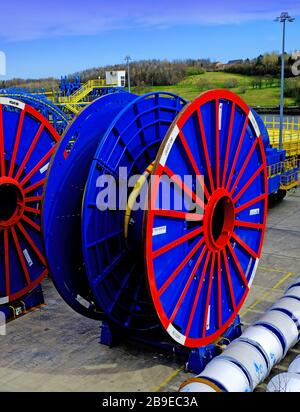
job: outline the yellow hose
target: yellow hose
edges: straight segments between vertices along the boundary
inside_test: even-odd
[[[127,206],[125,214],[125,222],[124,231],[125,239],[129,238],[128,237],[129,225],[131,217],[133,207],[135,203],[137,198],[140,193],[143,186],[146,182],[149,176],[152,172],[154,164],[154,162],[152,162],[147,168],[144,173],[140,177],[136,183],[128,199]]]

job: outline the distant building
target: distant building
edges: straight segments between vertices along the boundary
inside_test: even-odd
[[[126,71],[107,71],[106,74],[106,85],[122,87],[125,87]]]
[[[295,61],[296,60],[300,59],[300,50],[296,51],[292,53],[292,57]]]
[[[237,60],[232,60],[228,61],[227,66],[229,66],[243,63],[243,60],[241,59],[235,59]]]
[[[223,70],[225,66],[225,64],[221,62],[218,62],[214,63],[216,69],[219,70]]]

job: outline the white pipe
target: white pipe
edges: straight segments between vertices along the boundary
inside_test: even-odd
[[[298,355],[290,365],[288,369],[288,372],[291,373],[295,373],[300,375],[300,355]]]
[[[267,392],[300,392],[300,355],[298,355],[289,366],[288,371],[284,373],[279,374],[272,378],[268,384],[267,388]]]
[[[200,374],[196,377],[183,383],[180,388],[180,392],[197,392],[212,391],[212,385],[215,392],[219,391],[234,392],[246,392],[253,391],[257,385],[264,381],[274,366],[281,361],[288,351],[291,348],[299,341],[300,319],[300,279],[296,279],[287,289],[284,296],[275,303],[256,323],[245,330],[241,337],[230,344],[221,355],[213,359]],[[294,379],[290,381],[294,383],[298,380]]]
[[[293,373],[282,373],[277,375],[271,379],[267,386],[267,392],[300,392],[300,375]]]
[[[256,324],[262,326],[276,334],[277,332],[279,339],[281,335],[281,340],[283,347],[284,354],[283,357],[285,357],[287,351],[297,343],[299,335],[297,325],[289,315],[285,313],[278,311],[274,310],[270,310],[265,314],[264,314]]]
[[[269,330],[262,326],[258,325],[254,325],[247,328],[243,333],[243,337],[254,340],[256,342],[263,348],[265,352],[269,362],[269,369],[271,369],[278,363],[279,363],[284,356],[284,350],[280,340],[279,340],[278,336],[274,334],[271,330]]]
[[[205,373],[200,375],[196,378],[189,380],[189,385],[181,388],[182,392],[198,392],[197,379],[200,379],[200,383],[202,384],[205,383],[207,387],[211,388],[211,384],[214,384],[214,392],[239,392],[244,391],[251,392],[251,385],[250,380],[242,369],[237,362],[235,363],[228,359],[224,357],[216,357],[214,361],[209,363],[205,369]],[[228,373],[231,378],[232,379],[228,380]],[[201,392],[203,392],[203,386],[201,385]],[[224,385],[221,384],[222,381]]]
[[[269,364],[268,359],[262,348],[253,340],[242,337],[232,342],[219,358],[227,359],[232,362],[237,363],[244,374],[245,374],[248,380],[250,389],[251,391],[256,387],[259,382],[263,380],[268,376],[269,372]],[[248,386],[245,388],[248,393]]]

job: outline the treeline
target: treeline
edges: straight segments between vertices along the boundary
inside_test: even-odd
[[[36,79],[26,79],[16,78],[9,80],[0,82],[0,89],[4,89],[12,87],[20,88],[37,89],[54,90],[58,89],[59,81],[60,80],[50,77],[52,78]]]
[[[144,60],[131,62],[130,68],[131,72],[131,84],[134,86],[162,86],[175,84],[182,80],[187,76],[200,74],[207,70],[213,70],[214,66],[209,59],[187,59],[185,60],[176,60],[172,61],[164,60]],[[37,88],[43,88],[46,90],[58,89],[59,79],[50,78],[40,79],[22,79],[16,78],[0,83],[0,88],[16,87]],[[125,62],[121,64],[100,67],[96,67],[68,75],[71,80],[75,74],[80,76],[83,83],[89,80],[101,78],[104,79],[106,71],[121,70],[128,70]]]
[[[294,77],[296,78],[290,78],[286,79],[285,84],[285,96],[294,98],[296,102],[296,104],[300,105],[300,78],[298,77]]]
[[[185,78],[189,75],[195,75],[204,73],[205,70],[210,70],[214,67],[209,59],[200,59],[196,60],[190,59],[185,60],[176,60],[172,61],[164,60],[143,60],[130,63],[130,70],[131,84],[134,86],[148,85],[149,86],[163,86],[176,84]],[[79,73],[83,82],[100,77],[105,78],[105,71],[123,70],[127,70],[126,64],[119,64],[116,65],[94,68],[83,71]]]
[[[240,74],[251,76],[265,76],[280,77],[281,71],[281,55],[275,52],[270,53],[266,53],[252,60],[248,59],[238,62],[235,64],[226,65],[224,68],[224,71],[229,73]],[[288,78],[293,76],[292,71],[292,67],[297,59],[291,54],[285,54],[285,76]]]

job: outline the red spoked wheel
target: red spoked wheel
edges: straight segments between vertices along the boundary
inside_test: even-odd
[[[164,328],[176,341],[187,347],[198,347],[211,343],[221,336],[234,320],[247,296],[256,271],[262,247],[266,223],[268,191],[267,180],[267,167],[263,143],[258,126],[250,109],[237,95],[224,90],[216,90],[205,93],[183,109],[173,123],[162,145],[155,164],[149,194],[149,208],[144,221],[146,237],[145,252],[149,287],[157,313]]]
[[[44,182],[50,159],[55,149],[56,143],[59,139],[59,135],[42,115],[31,107],[13,99],[2,97],[0,101],[0,305],[8,303],[20,298],[37,286],[47,273],[46,262],[42,252],[40,220],[41,200]]]

